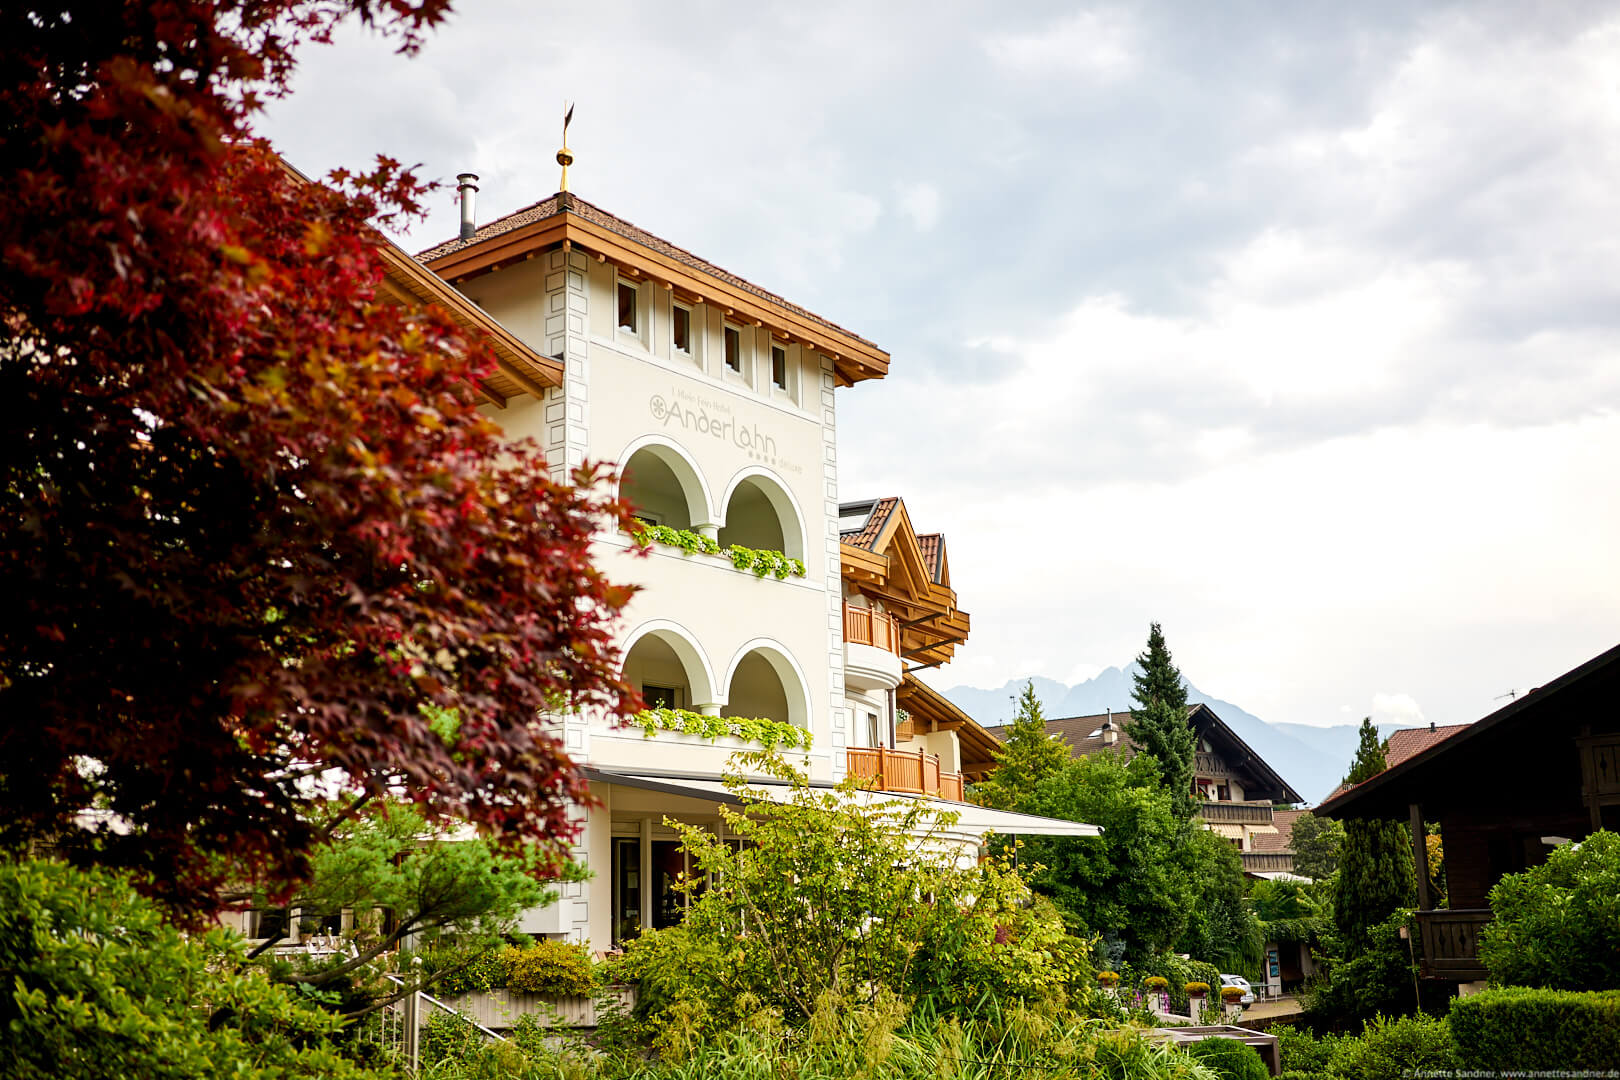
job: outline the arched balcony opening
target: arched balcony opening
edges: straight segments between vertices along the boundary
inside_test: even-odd
[[[633,512],[647,523],[688,530],[707,523],[708,513],[707,502],[702,485],[692,464],[673,448],[662,445],[647,445],[631,454],[622,469],[619,495],[630,504]]]
[[[804,542],[800,516],[794,502],[782,486],[768,475],[748,475],[734,483],[727,500],[724,526],[719,530],[718,539],[722,546],[736,545],[757,549],[779,551],[798,559],[804,559]]]
[[[786,653],[774,645],[756,644],[745,651],[733,665],[728,685],[727,704],[722,710],[721,716],[770,719],[803,728],[809,728],[809,697],[802,674]]]
[[[673,708],[697,711],[713,701],[713,681],[708,673],[708,666],[692,641],[672,627],[659,627],[647,630],[636,637],[625,655],[623,673],[625,681],[641,694],[648,708]]]

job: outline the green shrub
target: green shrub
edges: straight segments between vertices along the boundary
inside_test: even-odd
[[[99,1080],[103,1077],[141,1077],[147,1080],[184,1080],[205,1076],[228,1076],[242,1080],[375,1077],[339,1055],[330,1041],[342,1022],[307,996],[271,983],[263,971],[247,964],[241,939],[219,929],[192,938],[181,934],[153,902],[138,895],[126,876],[100,871],[80,871],[49,860],[0,860],[0,1076],[22,1080]]]
[[[1270,1080],[1270,1071],[1256,1050],[1242,1042],[1224,1037],[1215,1037],[1202,1040],[1187,1047],[1188,1052],[1197,1061],[1213,1070],[1221,1080]]]
[[[509,948],[503,951],[502,960],[506,967],[506,987],[513,992],[558,996],[590,995],[596,987],[596,978],[590,955],[583,946],[546,940],[525,948]]]
[[[1580,992],[1513,987],[1488,990],[1454,1001],[1449,1020],[1460,1066],[1464,1069],[1548,1069],[1613,1068],[1620,1059],[1620,991]]]
[[[1300,1030],[1284,1025],[1269,1028],[1269,1033],[1277,1037],[1281,1064],[1285,1071],[1295,1071],[1323,1075],[1327,1073],[1333,1057],[1344,1037],[1335,1035],[1318,1037],[1308,1031]]]
[[[1502,878],[1489,894],[1494,917],[1481,933],[1480,955],[1495,983],[1569,990],[1598,990],[1620,987],[1620,834],[1602,830],[1589,835],[1578,845],[1565,844],[1551,851],[1545,864]]]
[[[441,1012],[435,1009],[423,1028],[421,1036],[421,1056],[424,1064],[432,1064],[447,1060],[461,1061],[474,1054],[483,1046],[486,1037],[470,1022],[460,1016]]]
[[[1451,1069],[1455,1067],[1455,1057],[1451,1031],[1444,1019],[1419,1014],[1393,1019],[1380,1016],[1367,1023],[1359,1037],[1343,1039],[1335,1050],[1330,1067],[1331,1074],[1344,1080],[1402,1080],[1418,1071]]]
[[[1332,1080],[1329,1074],[1320,1072],[1311,1072],[1295,1069],[1284,1069],[1275,1080]]]
[[[509,975],[504,948],[486,949],[469,963],[466,956],[457,950],[439,950],[428,957],[436,970],[449,972],[433,982],[429,989],[437,996],[453,996],[505,987]]]

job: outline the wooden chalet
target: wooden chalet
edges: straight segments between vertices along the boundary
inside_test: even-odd
[[[1274,804],[1302,802],[1301,796],[1206,704],[1188,706],[1188,719],[1198,740],[1195,758],[1194,789],[1199,801],[1199,816],[1207,828],[1232,841],[1239,849],[1245,872],[1257,875],[1292,873],[1293,852],[1270,841],[1277,835]],[[1109,713],[1048,720],[1045,731],[1064,742],[1076,757],[1111,751],[1128,759],[1141,749],[1125,734],[1124,725],[1131,713]],[[991,733],[999,736],[1005,728],[992,728]]]
[[[1487,894],[1501,877],[1544,862],[1552,846],[1580,839],[1598,828],[1620,829],[1620,662],[1619,645],[1461,730],[1436,729],[1426,744],[1371,779],[1333,794],[1314,813],[1341,820],[1367,818],[1404,820],[1410,825],[1415,860],[1423,953],[1421,968],[1424,977],[1462,982],[1485,979],[1487,973],[1478,956],[1479,931],[1491,918]],[[1428,822],[1440,823],[1449,907],[1436,909],[1429,888],[1425,835]]]
[[[951,583],[945,539],[940,533],[917,534],[901,499],[889,497],[840,504],[840,543],[846,650],[846,682],[893,694],[893,730],[857,728],[858,738],[846,751],[847,769],[890,791],[910,791],[961,800],[964,780],[980,779],[992,767],[996,741],[974,719],[917,678],[914,672],[948,662],[969,634],[970,616],[959,609]],[[885,662],[897,660],[890,675],[879,670],[861,646],[875,649]]]

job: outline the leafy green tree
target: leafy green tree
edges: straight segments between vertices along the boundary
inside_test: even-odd
[[[1347,957],[1353,958],[1367,947],[1371,928],[1388,918],[1397,909],[1414,905],[1415,875],[1410,835],[1404,823],[1395,820],[1353,819],[1345,823],[1345,836],[1341,849],[1338,886],[1335,890],[1334,915]],[[1387,768],[1384,750],[1371,719],[1365,718],[1360,730],[1360,743],[1346,783],[1361,783]]]
[[[948,835],[957,817],[923,800],[875,798],[848,785],[832,790],[811,788],[800,774],[769,752],[741,755],[744,767],[774,776],[786,785],[769,796],[734,776],[726,784],[744,800],[740,809],[719,808],[726,831],[742,845],[671,819],[698,872],[687,884],[693,900],[680,927],[645,933],[630,945],[617,973],[640,984],[638,1010],[667,1052],[678,1050],[682,1030],[696,1036],[732,1026],[766,1009],[786,1023],[812,1022],[827,1001],[880,1008],[885,1000],[929,1000],[940,1013],[966,1008],[991,995],[1000,1000],[1089,997],[1093,984],[1085,943],[1067,935],[1055,908],[1034,896],[1018,872],[993,863],[977,866]]]
[[[1187,925],[1176,950],[1215,964],[1222,972],[1238,972],[1258,977],[1264,954],[1264,941],[1259,920],[1245,899],[1245,879],[1238,850],[1225,838],[1204,829],[1191,830],[1178,853],[1186,868],[1194,898]]]
[[[1330,930],[1325,943],[1327,955],[1317,957],[1326,969],[1307,997],[1306,1008],[1313,1027],[1341,1028],[1380,1016],[1414,1012],[1422,1006],[1444,1008],[1444,995],[1436,1000],[1428,990],[1420,1002],[1414,960],[1419,931],[1409,909],[1400,909],[1369,929],[1363,947],[1352,955],[1337,934]],[[1400,937],[1403,925],[1409,937]]]
[[[1026,808],[1042,815],[1097,824],[1104,830],[1099,838],[1031,838],[1023,842],[1020,860],[1043,867],[1030,878],[1037,890],[1051,897],[1074,927],[1090,933],[1115,933],[1124,942],[1128,956],[1136,958],[1168,948],[1184,934],[1195,895],[1189,861],[1182,850],[1188,835],[1177,815],[1171,795],[1160,786],[1155,761],[1140,755],[1125,763],[1115,754],[1104,753],[1073,760],[1062,772],[1040,783]]]
[[[453,835],[433,826],[419,810],[406,804],[384,804],[340,825],[332,839],[312,853],[310,879],[290,895],[285,908],[310,913],[356,912],[353,929],[345,933],[346,947],[338,958],[312,965],[272,964],[278,980],[314,989],[360,986],[361,993],[346,992],[338,1005],[346,1013],[365,1013],[480,962],[484,953],[500,947],[523,911],[549,903],[557,894],[542,879],[578,878],[580,870],[541,858],[532,848],[505,853],[478,835]],[[396,974],[404,977],[404,986],[389,983],[383,993],[365,993],[365,976],[378,974],[381,960],[403,945],[422,951],[447,940],[455,941],[455,956],[422,968],[406,965]]]
[[[1344,826],[1336,820],[1306,813],[1295,820],[1292,832],[1292,843],[1295,854],[1294,867],[1296,873],[1317,881],[1326,881],[1337,872],[1344,835]]]
[[[1019,706],[1000,748],[994,754],[996,769],[975,790],[984,805],[1006,810],[1025,810],[1029,807],[1036,788],[1043,781],[1059,773],[1072,757],[1067,747],[1046,732],[1044,710],[1031,681],[1027,681],[1020,697]]]
[[[0,997],[0,1074],[18,1080],[101,1080],[106,1077],[188,1080],[198,1077],[229,1076],[240,1080],[355,1079],[382,1075],[360,1068],[337,1053],[329,1040],[342,1022],[303,994],[275,984],[246,960],[241,940],[221,929],[189,937],[174,927],[155,903],[140,896],[126,876],[103,871],[81,871],[47,860],[0,861],[0,969],[6,973]]]
[[[1125,731],[1138,747],[1156,759],[1165,789],[1171,794],[1175,811],[1183,821],[1190,821],[1197,809],[1192,794],[1197,737],[1188,721],[1186,685],[1174,664],[1158,623],[1152,623],[1146,650],[1136,658],[1141,671],[1134,676],[1134,697],[1138,705],[1125,725]]]
[[[1495,917],[1482,933],[1480,954],[1496,983],[1568,990],[1620,989],[1620,834],[1599,830],[1577,844],[1565,844],[1551,851],[1545,863],[1518,874],[1505,875],[1490,892],[1490,905]]]

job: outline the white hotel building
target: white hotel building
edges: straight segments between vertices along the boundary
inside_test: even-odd
[[[898,499],[839,506],[836,392],[885,374],[891,358],[876,345],[565,192],[477,228],[391,269],[390,286],[412,297],[463,308],[495,340],[502,370],[482,385],[490,414],[514,437],[531,437],[543,446],[558,480],[586,460],[616,463],[623,493],[647,521],[732,546],[774,551],[803,563],[803,575],[759,576],[724,557],[656,543],[649,557],[634,557],[631,538],[614,532],[596,538],[597,558],[611,579],[642,586],[624,613],[626,679],[651,703],[713,716],[768,718],[810,731],[811,748],[794,754],[813,781],[834,782],[852,769],[885,790],[960,799],[962,777],[983,774],[993,743],[973,721],[907,675],[906,669],[945,662],[969,629],[950,586],[943,537],[915,535]],[[685,859],[663,817],[716,822],[716,802],[729,801],[716,781],[742,740],[614,727],[603,717],[577,716],[559,722],[567,750],[588,769],[599,806],[587,812],[577,857],[594,872],[589,882],[564,886],[561,901],[529,915],[522,929],[607,946],[645,928],[679,921],[681,900],[671,886]],[[1000,815],[966,805],[958,836],[970,852],[985,830],[1096,834],[1093,827]]]

